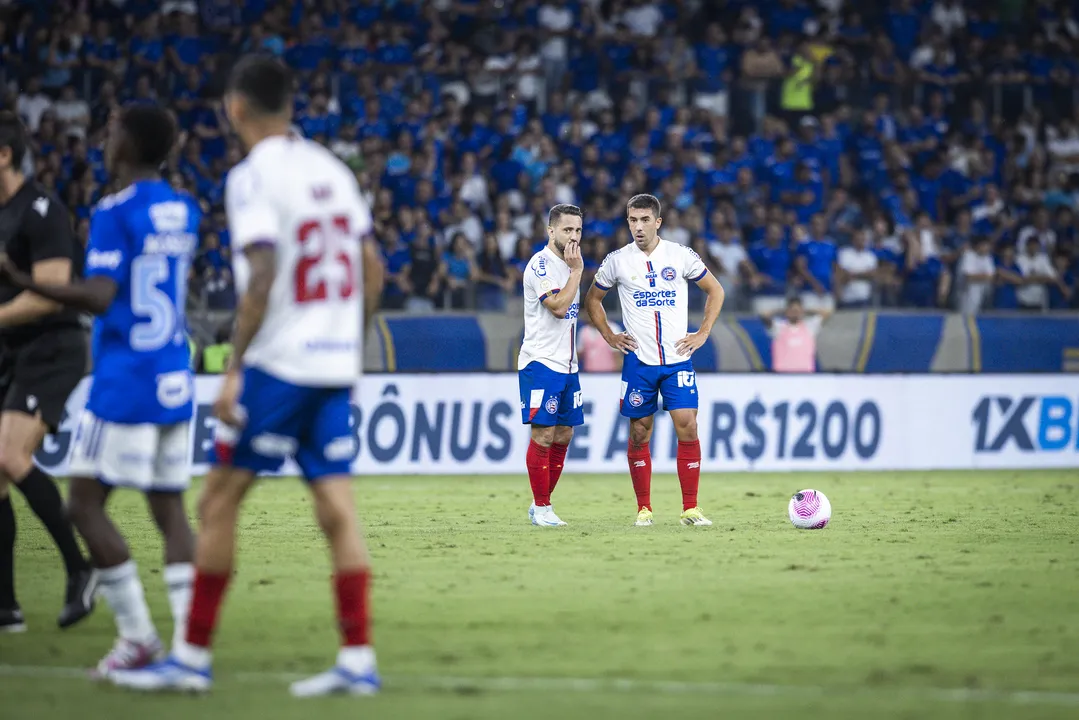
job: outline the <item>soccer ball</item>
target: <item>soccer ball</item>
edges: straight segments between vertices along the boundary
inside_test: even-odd
[[[832,512],[830,503],[826,496],[818,490],[806,489],[798,492],[791,498],[788,508],[789,519],[794,526],[799,529],[823,529],[830,520]]]

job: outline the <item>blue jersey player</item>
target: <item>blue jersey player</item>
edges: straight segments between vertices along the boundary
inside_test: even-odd
[[[114,612],[119,637],[113,648],[100,662],[94,672],[104,678],[118,670],[139,668],[159,659],[164,649],[150,616],[137,570],[124,539],[108,517],[104,506],[113,487],[129,487],[145,492],[153,518],[165,539],[165,576],[176,633],[182,634],[191,594],[194,544],[183,503],[183,491],[188,487],[193,388],[184,312],[188,272],[197,243],[201,212],[192,198],[173,189],[157,175],[174,145],[177,133],[170,113],[158,105],[133,105],[111,117],[105,157],[111,174],[124,189],[100,201],[92,217],[83,281],[64,285],[41,285],[5,264],[4,271],[13,282],[58,303],[94,313],[92,386],[76,435],[72,457],[69,508],[76,527],[85,539],[99,576],[99,590]]]

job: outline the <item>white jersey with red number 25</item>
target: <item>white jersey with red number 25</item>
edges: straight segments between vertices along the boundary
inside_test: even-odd
[[[225,192],[237,293],[242,296],[248,285],[251,270],[244,251],[260,244],[272,245],[276,252],[276,273],[262,326],[243,357],[244,366],[257,368],[294,385],[325,387],[351,386],[361,374],[363,351],[362,239],[372,231],[372,218],[350,169],[321,145],[299,138],[274,136],[258,143],[228,175]]]

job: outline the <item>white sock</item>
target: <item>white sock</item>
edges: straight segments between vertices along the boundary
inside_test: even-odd
[[[100,591],[113,612],[120,637],[137,643],[150,643],[158,637],[145,599],[144,592],[134,561],[130,560],[116,566],[99,570]]]
[[[376,664],[374,649],[370,646],[347,646],[340,648],[337,660],[337,666],[357,675],[365,674],[375,669]]]
[[[174,647],[186,637],[186,629],[192,594],[195,570],[192,563],[176,563],[167,565],[164,570],[164,577],[167,587],[169,603],[174,623],[173,642]]]

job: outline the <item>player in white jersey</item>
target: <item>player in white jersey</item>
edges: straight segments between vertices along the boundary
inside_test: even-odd
[[[531,439],[525,460],[534,499],[528,513],[533,525],[540,526],[565,526],[553,511],[551,496],[560,476],[574,427],[583,424],[583,403],[578,374],[576,335],[583,261],[580,251],[583,217],[582,210],[574,205],[558,204],[549,211],[548,244],[529,261],[523,276],[525,335],[518,359],[522,422],[531,426]]]
[[[663,406],[670,414],[678,437],[677,470],[683,497],[682,523],[686,525],[712,525],[697,503],[701,456],[697,427],[698,398],[691,355],[706,342],[724,301],[724,290],[694,250],[662,239],[657,235],[661,222],[659,199],[643,194],[629,199],[627,217],[634,242],[610,253],[601,264],[584,304],[593,324],[612,347],[626,354],[622,372],[620,413],[631,420],[627,457],[638,505],[636,525],[647,526],[653,524],[650,494],[651,472],[650,440],[659,396],[663,396]],[[688,333],[688,281],[696,282],[707,295],[702,324],[696,332]],[[605,294],[617,285],[625,334],[612,332],[602,305]]]
[[[241,502],[259,473],[279,470],[287,458],[295,459],[312,492],[316,517],[330,544],[342,645],[334,669],[291,686],[293,695],[309,696],[340,692],[369,695],[380,687],[368,626],[369,561],[353,503],[350,466],[358,447],[349,426],[351,393],[361,370],[363,332],[382,290],[382,263],[372,243],[363,241],[372,229],[370,213],[348,168],[323,147],[289,134],[292,78],[286,67],[274,58],[250,56],[239,61],[230,78],[224,105],[231,122],[249,154],[228,176],[226,198],[239,299],[232,360],[214,409],[219,422],[211,468],[201,498],[194,588],[186,635],[165,662],[142,670],[114,674],[115,684],[142,690],[178,689],[204,691],[210,687],[211,639],[234,562],[236,523]]]

